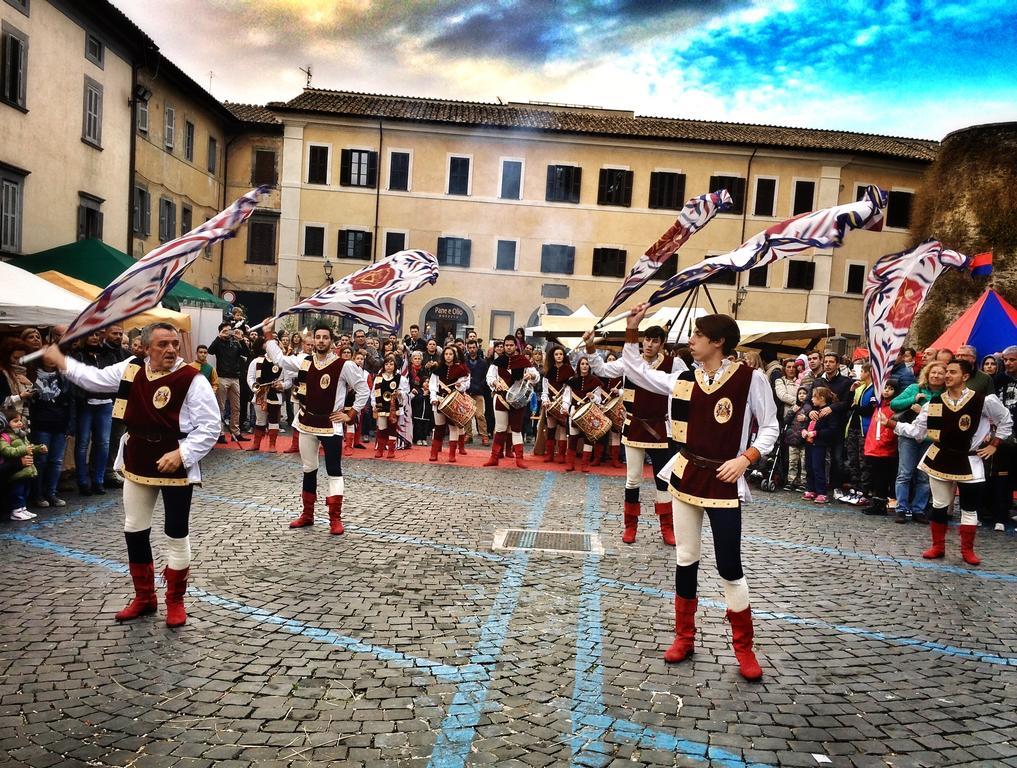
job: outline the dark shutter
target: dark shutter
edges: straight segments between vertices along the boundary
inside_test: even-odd
[[[320,146],[311,146],[309,152],[308,183],[319,184],[328,184],[328,148]]]
[[[660,190],[662,173],[656,172],[652,172],[650,178],[649,193],[648,208],[659,208],[664,207],[659,204],[661,196]]]
[[[611,170],[602,168],[599,173],[598,188],[598,192],[597,205],[606,205],[609,201],[608,189],[611,179]]]
[[[764,265],[749,270],[748,285],[751,287],[766,287],[768,279],[768,265]]]
[[[348,236],[346,230],[340,230],[338,236],[338,249],[337,258],[348,258]]]
[[[547,168],[546,190],[545,195],[545,201],[552,201],[555,199],[554,194],[555,184],[556,166],[550,164]]]
[[[400,232],[386,232],[385,253],[386,257],[405,249],[405,234]]]
[[[732,197],[733,207],[726,213],[733,214],[742,214],[744,210],[745,196],[745,178],[727,176],[712,176],[710,179],[709,191],[717,191],[721,189],[726,189]]]
[[[359,239],[359,243],[360,247],[358,252],[357,257],[366,260],[370,260],[372,252],[372,233],[368,232],[364,232]]]
[[[443,264],[447,258],[447,250],[448,238],[439,237],[437,241],[437,254],[436,254],[440,264]]]
[[[408,178],[409,154],[401,152],[393,152],[390,156],[390,165],[389,190],[406,191],[408,188]]]
[[[896,191],[892,191],[888,193],[888,204],[886,214],[886,226],[894,228],[908,228],[910,225],[913,194],[908,192]]]
[[[756,196],[752,215],[769,217],[774,215],[774,203],[776,184],[776,180],[767,178],[756,178]]]
[[[174,203],[170,202],[167,205],[167,240],[172,239],[176,230],[176,208]]]
[[[571,187],[569,197],[569,202],[578,203],[580,199],[580,193],[582,169],[579,167],[571,167]]]
[[[103,236],[103,229],[104,215],[102,211],[95,211],[96,232],[94,233],[94,237],[101,240]]]
[[[570,246],[565,249],[566,274],[574,274],[575,246]]]
[[[275,174],[275,152],[263,150],[255,150],[255,162],[253,183],[258,185],[263,184],[273,185],[276,183]]]
[[[621,195],[622,193],[622,205],[629,208],[631,205],[634,171],[625,171],[623,174]]]
[[[85,239],[87,235],[87,215],[85,207],[83,205],[79,205],[77,211],[77,240],[80,241]]]
[[[166,229],[166,205],[165,201],[161,200],[159,202],[159,237],[160,241],[164,241],[168,238],[165,237]]]
[[[351,186],[352,149],[341,149],[341,155],[340,178],[340,185],[345,186]]]
[[[150,233],[150,197],[147,191],[144,191],[141,197],[143,224],[143,234],[147,237]]]
[[[367,186],[370,188],[375,188],[377,184],[378,166],[378,153],[373,151],[366,154],[368,154],[367,164],[368,162],[367,175]]]
[[[461,266],[465,267],[469,267],[471,261],[472,249],[472,240],[468,239],[461,240]]]
[[[811,181],[795,181],[794,196],[792,215],[795,216],[805,213],[811,212],[813,208],[815,192],[815,183]]]

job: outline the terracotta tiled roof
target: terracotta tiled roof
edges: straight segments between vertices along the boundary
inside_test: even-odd
[[[815,151],[855,153],[929,162],[935,158],[939,145],[937,141],[828,130],[641,116],[626,111],[533,104],[501,104],[396,96],[316,89],[308,89],[288,102],[270,102],[267,107],[278,110],[452,124],[476,127],[599,135],[623,138],[642,138],[672,141],[753,145]]]
[[[272,111],[262,106],[249,104],[244,104],[228,102],[223,102],[223,105],[240,121],[250,123],[260,123],[281,125],[281,123],[277,118]]]

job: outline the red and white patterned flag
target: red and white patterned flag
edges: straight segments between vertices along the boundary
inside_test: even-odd
[[[402,322],[402,304],[406,295],[426,285],[435,283],[438,277],[438,262],[433,254],[420,250],[404,250],[351,274],[324,288],[285,311],[279,316],[305,311],[347,315],[367,325],[397,332]]]
[[[946,269],[965,269],[971,261],[969,257],[945,248],[937,240],[927,240],[911,250],[882,256],[875,264],[866,279],[864,290],[865,330],[870,356],[872,382],[876,398],[881,398],[883,387],[903,345],[916,315],[935,280]]]
[[[181,237],[162,244],[134,263],[111,283],[69,326],[62,339],[62,345],[88,335],[95,330],[116,324],[156,306],[166,293],[170,291],[201,250],[214,243],[233,236],[236,230],[253,212],[260,197],[268,192],[268,187],[263,186],[247,193],[214,217]]]

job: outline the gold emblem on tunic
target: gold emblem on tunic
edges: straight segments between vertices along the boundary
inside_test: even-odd
[[[323,374],[320,378],[319,382],[321,389],[327,389],[331,381],[330,374]]]
[[[720,399],[715,405],[714,414],[715,421],[721,424],[728,422],[731,418],[733,414],[733,405],[731,400],[725,397]]]
[[[970,415],[965,414],[960,417],[958,422],[958,426],[961,431],[966,431],[971,428],[972,421]]]
[[[166,386],[162,386],[156,390],[153,396],[153,404],[155,408],[160,409],[164,408],[169,402],[171,398],[171,392],[170,388]]]
[[[279,366],[277,365],[273,365],[272,368],[272,373],[278,373],[280,370]]]

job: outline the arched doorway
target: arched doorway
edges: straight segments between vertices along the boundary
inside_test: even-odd
[[[573,311],[565,305],[558,303],[553,303],[549,302],[537,307],[530,316],[527,327],[535,326],[539,324],[542,311],[542,308],[546,307],[545,315],[560,316],[564,316],[571,315]]]
[[[433,336],[438,342],[440,346],[449,334],[454,338],[465,337],[466,329],[474,324],[470,310],[458,302],[450,299],[443,299],[431,303],[427,306],[422,314],[422,324]]]

